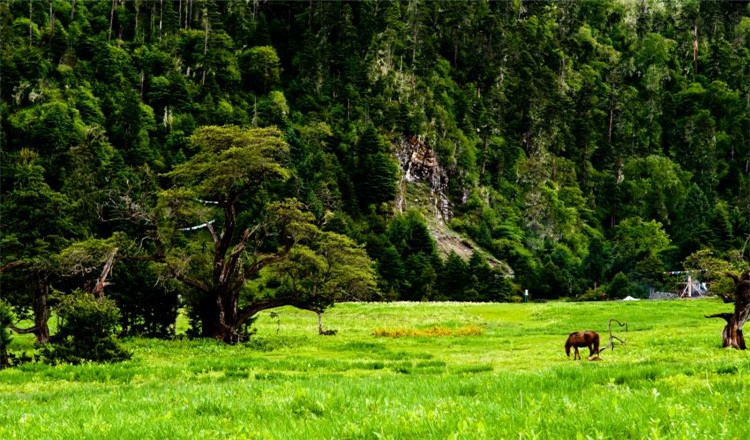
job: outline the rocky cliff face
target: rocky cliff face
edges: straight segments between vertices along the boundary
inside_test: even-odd
[[[440,164],[434,150],[419,136],[399,138],[395,143],[395,151],[402,173],[397,206],[400,212],[410,209],[417,209],[425,215],[428,227],[441,255],[446,258],[452,251],[467,261],[476,251],[484,256],[490,266],[496,269],[503,276],[513,278],[513,271],[508,264],[495,258],[488,252],[482,249],[471,240],[452,230],[447,224],[452,216],[451,205],[447,195],[448,181],[447,172]]]
[[[399,139],[396,143],[396,153],[402,172],[402,180],[398,203],[398,208],[402,213],[405,208],[405,202],[406,192],[404,187],[406,183],[419,182],[427,184],[430,192],[430,200],[437,214],[438,220],[442,223],[449,221],[451,217],[450,203],[446,193],[448,182],[447,174],[441,166],[433,149],[419,136],[411,136]]]

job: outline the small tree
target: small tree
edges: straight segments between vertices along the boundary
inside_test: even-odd
[[[463,301],[468,300],[477,298],[466,298],[465,291],[471,288],[469,268],[465,261],[454,251],[451,251],[442,269],[438,275],[438,282],[443,298],[451,300]]]
[[[608,285],[606,289],[607,294],[611,298],[619,299],[623,298],[627,296],[629,291],[630,285],[629,281],[626,275],[619,271]]]
[[[354,177],[358,198],[362,208],[365,210],[369,204],[378,204],[391,201],[395,198],[397,190],[397,166],[388,146],[380,136],[374,126],[370,125],[361,135],[356,147],[357,163]]]
[[[370,299],[376,290],[376,282],[373,266],[365,250],[348,237],[332,232],[321,232],[309,246],[299,245],[291,253],[288,258],[281,262],[273,269],[274,277],[280,284],[276,298],[277,300],[287,297],[290,303],[297,304],[299,308],[311,310],[318,314],[318,329],[320,334],[329,334],[323,329],[322,312],[336,301]]]
[[[614,228],[615,236],[613,242],[614,246],[612,254],[613,264],[613,271],[631,272],[640,261],[649,260],[647,266],[652,267],[659,266],[663,254],[672,248],[669,236],[664,230],[661,223],[654,221],[645,221],[639,217],[633,217],[624,220]]]
[[[274,48],[270,46],[256,46],[242,52],[239,57],[239,62],[243,84],[249,89],[258,92],[267,93],[275,84],[279,82],[281,73],[280,60]]]
[[[43,348],[44,357],[52,363],[65,362],[76,364],[86,361],[101,362],[115,362],[128,359],[131,355],[119,345],[115,338],[119,323],[120,313],[114,301],[103,295],[120,249],[126,245],[124,233],[116,233],[108,239],[89,239],[76,242],[62,250],[56,257],[59,272],[64,276],[82,279],[85,289],[77,289],[69,294],[61,295],[57,311],[61,323],[56,334],[50,339],[51,345]]]
[[[732,279],[723,275],[731,271],[733,268],[731,263],[715,256],[711,249],[703,249],[693,253],[686,257],[683,263],[684,269],[688,271],[692,270],[703,271],[702,276],[702,281],[710,284],[711,293],[720,297],[726,303],[734,302],[735,284]]]
[[[39,155],[33,151],[25,149],[19,153],[18,163],[10,166],[11,171],[8,177],[12,179],[0,201],[0,272],[3,278],[4,299],[14,306],[21,319],[29,308],[33,315],[34,325],[28,328],[21,328],[11,325],[12,329],[19,334],[33,333],[39,343],[47,343],[50,333],[47,323],[50,315],[49,300],[50,281],[54,274],[54,259],[57,252],[69,243],[69,238],[77,233],[71,218],[70,200],[60,193],[53,190],[44,180],[45,169],[39,165]]]
[[[14,321],[15,317],[10,306],[4,302],[0,301],[0,369],[9,366],[8,354],[7,350],[12,338],[10,327]]]
[[[113,300],[106,298],[96,298],[91,294],[79,289],[70,294],[63,297],[57,309],[61,322],[58,331],[51,339],[51,347],[44,347],[44,356],[51,362],[65,362],[76,364],[86,361],[103,362],[115,362],[128,359],[132,356],[116,341],[115,336],[119,322],[120,314]]]

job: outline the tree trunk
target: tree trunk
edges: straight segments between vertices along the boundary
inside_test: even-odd
[[[219,318],[219,314],[216,305],[215,297],[208,295],[201,303],[198,315],[201,322],[201,336],[215,338],[217,334]]]
[[[202,62],[203,66],[202,79],[201,84],[205,86],[205,82],[207,70],[206,62],[207,52],[208,39],[209,35],[209,21],[207,9],[204,5],[203,13],[204,29],[204,37],[203,60]]]
[[[317,312],[318,322],[318,330],[320,335],[324,335],[325,334],[323,324],[323,313],[320,311]]]
[[[747,349],[742,329],[745,320],[743,321],[737,321],[733,316],[727,323],[722,333],[723,343],[723,347],[730,347],[742,350],[746,350]]]
[[[190,27],[193,17],[193,0],[188,0],[189,11],[185,11],[189,13],[186,17],[186,29],[190,29]]]
[[[32,0],[29,0],[29,27],[28,32],[29,46],[30,48],[32,44],[33,16],[33,5]]]
[[[108,41],[111,41],[111,37],[113,25],[114,15],[116,7],[116,0],[112,0],[112,5],[111,9],[109,25],[108,36]]]
[[[730,275],[735,281],[735,308],[734,313],[723,313],[707,316],[707,318],[721,318],[726,321],[726,325],[722,331],[723,347],[730,347],[742,350],[746,350],[747,348],[743,333],[743,327],[750,316],[750,270],[747,270],[740,278]]]
[[[159,40],[160,42],[162,37],[163,21],[163,0],[160,0],[160,4],[159,21]]]
[[[134,16],[135,20],[134,33],[133,40],[137,42],[138,40],[138,33],[139,19],[138,21],[140,10],[140,4],[137,2],[134,3],[135,7],[135,12]]]
[[[230,292],[218,290],[214,290],[208,294],[202,306],[200,315],[202,327],[202,336],[220,340],[229,344],[233,344],[238,343],[241,339],[241,334],[240,330],[241,324],[238,319],[238,310],[237,306],[238,292],[234,294]]]
[[[50,313],[48,301],[49,289],[48,279],[47,275],[40,274],[35,277],[34,284],[33,311],[35,324],[34,331],[38,343],[43,344],[49,342],[50,334],[48,323]]]

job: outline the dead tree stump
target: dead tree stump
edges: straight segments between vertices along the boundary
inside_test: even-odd
[[[746,270],[740,277],[727,273],[726,275],[732,278],[735,283],[735,289],[734,300],[735,308],[734,313],[722,313],[706,316],[706,318],[721,318],[726,321],[726,325],[723,330],[722,334],[723,342],[723,347],[731,347],[742,350],[746,350],[747,348],[743,333],[743,326],[750,316],[750,270]]]

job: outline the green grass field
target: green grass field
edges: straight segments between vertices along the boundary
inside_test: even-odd
[[[339,304],[324,315],[326,327],[339,330],[336,336],[317,336],[316,315],[292,309],[279,309],[280,325],[266,313],[257,322],[257,333],[247,345],[229,346],[205,340],[163,341],[134,339],[124,342],[135,353],[132,360],[116,365],[48,366],[34,363],[0,372],[0,439],[383,439],[398,438],[481,439],[576,439],[601,438],[750,439],[750,353],[720,348],[722,321],[704,319],[702,315],[731,309],[715,299],[681,301],[523,304],[409,303]],[[616,334],[627,337],[627,347],[602,352],[602,362],[571,361],[562,350],[568,332],[590,328],[604,335],[609,317],[629,322],[628,334],[618,329]],[[457,330],[466,326],[479,326],[483,333],[477,336],[373,337],[375,329],[427,329],[436,326]],[[16,337],[16,348],[31,347],[28,339]]]

